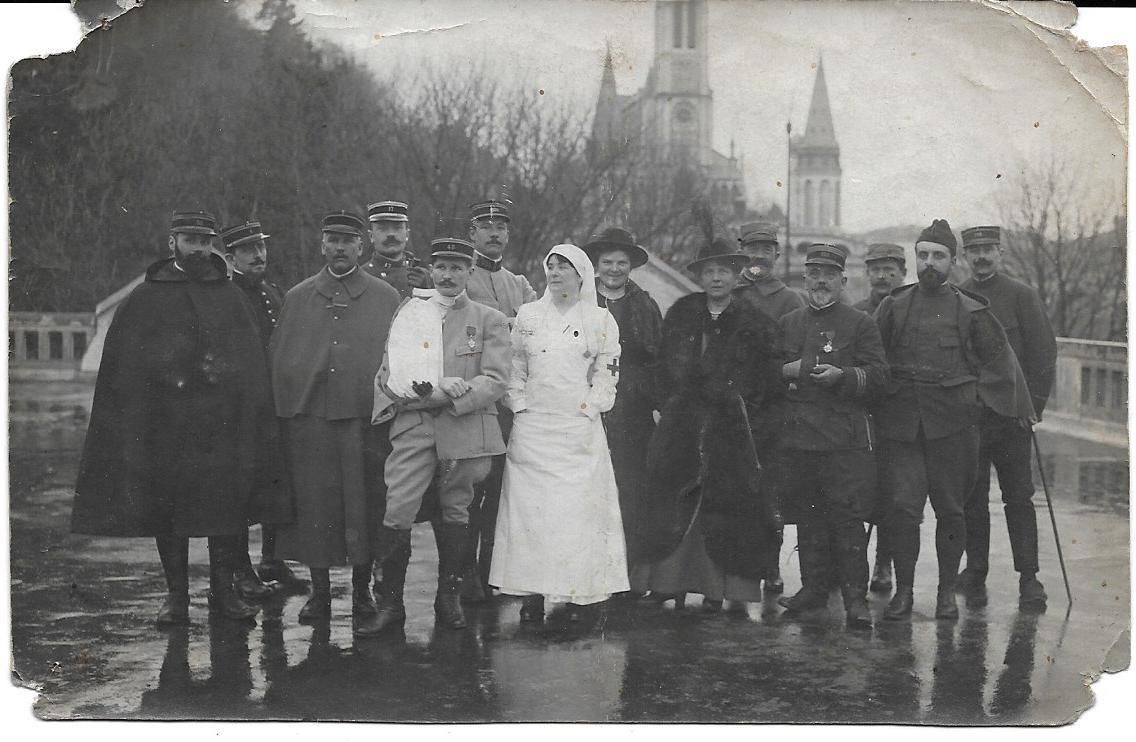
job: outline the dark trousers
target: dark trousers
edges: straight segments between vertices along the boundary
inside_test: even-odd
[[[915,441],[883,440],[879,455],[880,488],[887,501],[882,529],[895,560],[896,580],[900,587],[912,588],[914,579],[914,568],[919,552],[919,526],[922,521],[924,507],[929,497],[936,516],[936,546],[940,584],[953,584],[965,545],[966,532],[964,506],[976,480],[980,442],[979,425],[972,425],[943,438],[927,440],[921,429]]]
[[[1004,505],[1006,521],[1015,571],[1025,574],[1035,574],[1038,570],[1038,535],[1035,509],[1032,499],[1034,492],[1031,465],[1031,431],[1020,426],[1016,420],[987,412],[983,419],[976,481],[965,504],[967,570],[980,578],[987,576],[990,539],[989,492],[991,464],[996,471]]]

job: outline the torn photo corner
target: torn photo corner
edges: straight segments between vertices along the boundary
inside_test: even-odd
[[[969,1],[617,0],[72,0],[85,35],[74,52],[16,62],[9,75],[9,451],[12,664],[17,685],[38,691],[33,711],[40,719],[330,720],[384,722],[699,722],[1049,726],[1077,722],[1094,701],[1093,681],[1130,668],[1130,600],[1127,307],[1128,50],[1091,47],[1075,36],[1078,9],[1070,3]],[[257,610],[254,621],[231,620],[240,610],[208,594],[223,583],[225,548],[191,533],[186,591],[168,580],[151,531],[129,539],[89,535],[71,518],[78,476],[106,376],[149,373],[169,390],[202,371],[170,360],[193,349],[120,352],[114,322],[153,320],[125,310],[137,289],[176,283],[175,233],[212,230],[228,276],[264,307],[265,352],[282,305],[240,271],[228,229],[256,223],[269,282],[280,295],[324,272],[328,213],[366,224],[357,268],[405,293],[407,265],[429,264],[431,238],[460,238],[477,247],[472,274],[511,325],[525,293],[544,294],[549,247],[563,243],[594,247],[622,229],[633,282],[603,300],[620,323],[619,387],[605,422],[619,498],[598,506],[580,492],[579,518],[560,523],[563,533],[594,536],[598,507],[620,510],[632,590],[598,603],[550,593],[542,607],[488,583],[496,529],[513,512],[501,494],[505,454],[465,503],[443,503],[456,458],[423,484],[440,526],[415,523],[402,593],[396,559],[355,565],[277,560],[275,526],[250,525],[228,587]],[[803,585],[797,524],[784,527],[779,580],[743,569],[760,533],[744,520],[802,495],[776,489],[780,412],[749,411],[761,471],[758,508],[724,510],[700,489],[717,475],[695,454],[682,501],[662,501],[646,487],[648,450],[675,389],[657,389],[636,418],[619,405],[648,384],[631,331],[634,295],[649,293],[661,318],[704,285],[692,266],[721,243],[754,259],[738,279],[743,288],[809,311],[805,261],[813,244],[838,245],[846,281],[839,302],[875,308],[884,297],[870,274],[871,248],[897,249],[898,285],[918,283],[920,234],[941,218],[957,243],[948,279],[964,288],[979,279],[966,253],[973,234],[997,234],[1000,272],[1028,286],[1057,341],[1048,391],[1028,390],[1045,412],[1015,459],[994,462],[1033,484],[1033,496],[982,457],[976,489],[931,499],[918,531],[911,615],[884,619],[895,590],[882,518],[870,520],[866,567],[884,568],[888,581],[846,580],[836,557],[832,593],[811,611],[782,609]],[[107,404],[125,439],[159,436],[196,406],[173,395],[142,405],[151,384],[138,382],[136,398]],[[386,480],[356,523],[341,511],[333,528],[378,545],[387,486],[412,474],[380,449],[411,424],[398,418],[367,461]],[[985,588],[958,591],[958,619],[937,618],[937,588],[955,584],[944,523],[950,511],[966,521],[966,566]],[[663,506],[686,514],[681,545],[661,555],[642,545]],[[193,467],[174,454],[144,464],[149,481],[171,486]],[[460,574],[440,574],[456,557],[442,517],[469,524]],[[847,591],[866,592],[873,629],[847,628]],[[1031,344],[1029,326],[1001,318],[997,301],[983,300],[1016,351]],[[453,370],[438,327],[436,346],[406,361]],[[459,362],[476,363],[489,344],[460,333]],[[215,463],[221,448],[186,439],[173,449]],[[1021,597],[1033,568],[1048,598],[1043,610]],[[556,554],[531,569],[554,572],[595,554]],[[381,608],[396,626],[371,637],[357,628]],[[452,600],[464,588],[464,629],[449,628]],[[381,226],[396,210],[407,229],[387,244]],[[878,464],[890,439],[865,421]],[[311,351],[341,359],[338,334]],[[189,594],[188,609],[162,604],[179,589]],[[838,330],[822,351],[840,354],[847,340]],[[509,437],[512,413],[486,414]],[[513,333],[537,344],[539,327]],[[768,264],[753,248],[773,243]],[[478,233],[488,223],[505,243]]]

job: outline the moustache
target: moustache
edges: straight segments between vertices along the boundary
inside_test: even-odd
[[[382,244],[385,246],[395,246],[401,244],[400,240],[394,237],[389,237],[384,240]]]
[[[976,259],[973,264],[977,267],[986,267],[992,265],[993,261],[986,259]]]
[[[451,287],[457,284],[451,280],[444,280],[436,282],[436,285],[440,287]]]

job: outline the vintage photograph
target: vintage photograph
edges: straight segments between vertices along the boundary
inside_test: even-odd
[[[1074,723],[1094,704],[1093,682],[1131,662],[1127,325],[1128,58],[1124,46],[1093,48],[1075,37],[1078,9],[1069,3],[960,0],[71,0],[84,35],[74,52],[18,60],[8,77],[8,441],[12,684],[36,691],[27,711],[42,720],[253,720],[395,722],[596,722],[1050,726]]]

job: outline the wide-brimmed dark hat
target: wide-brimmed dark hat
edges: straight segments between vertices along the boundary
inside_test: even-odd
[[[728,264],[736,268],[739,272],[749,264],[750,258],[736,249],[735,245],[723,238],[716,238],[709,244],[702,247],[694,260],[686,266],[687,270],[696,274],[704,265],[715,261]]]
[[[217,225],[215,217],[207,212],[200,211],[174,211],[171,217],[170,233],[187,233],[200,234],[217,237],[216,227]]]
[[[451,257],[464,258],[472,263],[475,257],[473,244],[466,240],[458,238],[445,237],[431,240],[431,260],[441,257]]]
[[[593,237],[582,248],[594,265],[597,263],[600,256],[605,252],[618,250],[626,253],[630,259],[632,268],[640,267],[649,261],[649,255],[646,249],[636,243],[633,234],[626,230],[616,227],[612,227]]]
[[[248,221],[237,225],[228,227],[221,232],[221,240],[226,250],[230,250],[243,245],[268,239],[270,235],[263,233],[261,225],[258,221]]]

